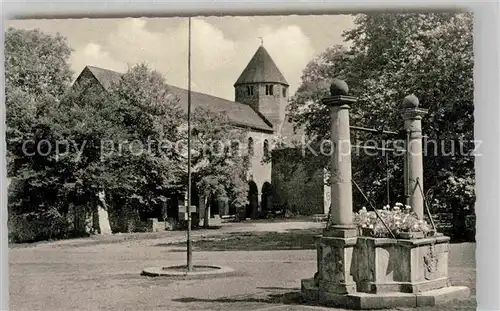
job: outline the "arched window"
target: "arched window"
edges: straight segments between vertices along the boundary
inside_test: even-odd
[[[253,139],[254,138],[250,137],[248,139],[248,154],[252,156],[254,153],[254,144]]]
[[[246,87],[247,89],[247,95],[252,96],[254,95],[254,86],[250,85],[252,86],[248,86]]]
[[[286,97],[286,87],[283,86],[282,89],[282,97]]]
[[[263,149],[263,153],[264,157],[268,157],[269,155],[269,144],[267,138],[265,141],[264,139]]]

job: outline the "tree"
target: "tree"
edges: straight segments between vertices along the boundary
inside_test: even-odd
[[[20,177],[30,176],[33,180],[28,179],[20,180],[24,186],[23,191],[17,193],[24,209],[17,208],[26,212],[34,212],[33,208],[43,205],[52,209],[56,208],[63,218],[69,214],[75,217],[74,233],[83,234],[85,230],[84,223],[85,219],[84,215],[90,213],[97,204],[99,191],[108,171],[101,161],[100,146],[103,141],[114,139],[121,134],[121,128],[114,112],[116,110],[105,93],[94,90],[82,96],[82,86],[79,85],[65,93],[46,115],[37,118],[37,122],[31,127],[32,143],[26,144],[27,152],[22,159],[24,164],[20,168]],[[45,149],[37,149],[41,145]]]
[[[48,114],[56,108],[59,98],[67,89],[71,81],[71,73],[67,61],[70,55],[71,51],[64,37],[47,35],[37,30],[21,30],[9,28],[5,34],[6,103],[6,134],[9,186],[9,220],[26,224],[24,216],[30,216],[32,225],[26,226],[11,225],[11,235],[25,239],[39,238],[53,235],[57,230],[60,234],[64,234],[64,220],[58,212],[57,199],[57,189],[51,186],[54,179],[51,170],[46,168],[43,164],[48,159],[38,159],[34,161],[28,157],[23,149],[26,142],[37,136],[35,129],[39,132],[43,130],[47,122]],[[18,217],[17,213],[24,213],[23,217]],[[50,228],[51,223],[59,228]]]
[[[193,178],[200,194],[200,202],[204,207],[204,226],[208,227],[209,223],[208,207],[213,198],[225,202],[239,209],[247,204],[247,189],[246,174],[248,166],[248,158],[243,152],[244,141],[247,134],[245,130],[232,126],[225,114],[216,114],[204,108],[198,108],[193,113],[193,128],[192,132],[193,144],[192,166]]]
[[[70,51],[63,38],[58,36],[52,37],[40,32],[10,29],[6,35],[7,103],[7,139],[10,183],[9,200],[10,215],[24,219],[29,232],[17,239],[32,240],[66,236],[71,233],[84,234],[85,227],[79,226],[87,214],[92,213],[99,203],[99,194],[105,193],[113,210],[130,216],[162,204],[181,176],[179,158],[173,148],[159,149],[164,141],[175,142],[182,117],[176,98],[170,94],[162,76],[143,65],[133,66],[111,90],[106,90],[94,81],[83,80],[69,88],[71,76],[67,62]]]
[[[31,129],[31,125],[35,123],[37,118],[49,112],[53,103],[67,90],[70,84],[72,73],[67,62],[70,56],[71,50],[67,43],[66,39],[60,36],[51,36],[43,33],[38,30],[24,30],[9,28],[5,33],[6,107],[6,115],[7,129],[6,134],[9,163],[13,165],[20,152],[22,143]],[[16,166],[9,165],[7,175],[11,176],[16,173]]]
[[[38,30],[26,30],[10,28],[6,31],[5,38],[5,54],[6,86],[9,90],[16,88],[35,97],[49,95],[57,97],[65,92],[71,81],[72,72],[69,67],[68,62],[71,52],[66,39],[59,35],[53,36],[45,34]]]
[[[180,126],[183,122],[182,111],[179,107],[177,98],[171,94],[162,75],[155,71],[149,69],[146,65],[141,64],[131,68],[110,91],[110,100],[114,102],[117,108],[116,113],[122,126],[122,132],[118,139],[111,142],[109,147],[112,151],[100,151],[105,153],[104,161],[110,173],[113,177],[113,181],[105,186],[106,192],[116,211],[124,214],[125,218],[129,218],[141,211],[149,211],[156,207],[161,206],[166,202],[166,198],[182,181],[182,159],[179,153],[175,148],[175,143],[180,140]]]
[[[23,216],[30,223],[39,223],[40,230],[22,238],[30,240],[65,236],[72,232],[83,233],[84,227],[70,224],[79,222],[95,209],[104,193],[111,212],[122,216],[126,223],[119,224],[119,230],[133,230],[133,220],[140,212],[149,211],[164,204],[168,195],[184,188],[186,176],[186,162],[176,144],[187,136],[182,129],[185,124],[185,115],[178,105],[178,98],[172,95],[162,75],[141,64],[133,67],[107,90],[93,80],[83,79],[70,88],[71,74],[67,61],[71,51],[63,37],[46,35],[37,30],[31,31],[9,29],[6,38],[7,99],[9,171],[11,177],[9,205],[13,215]],[[244,161],[240,154],[233,154],[224,146],[221,154],[206,148],[195,160],[197,182],[207,197],[214,195],[235,205],[245,204]],[[228,126],[228,119],[205,112],[196,112],[195,117],[199,144],[239,139],[243,132]],[[75,215],[75,222],[68,219],[71,215]]]
[[[308,64],[303,73],[303,82],[294,98],[289,111],[292,120],[305,128],[308,135],[329,138],[328,128],[323,125],[329,122],[329,116],[319,99],[327,94],[328,81],[334,78],[346,79],[352,94],[360,98],[351,110],[351,123],[365,127],[398,129],[402,128],[402,118],[397,112],[404,97],[412,93],[418,97],[423,108],[429,109],[429,114],[423,118],[423,129],[428,138],[448,145],[471,141],[473,136],[473,79],[472,14],[411,14],[374,13],[356,16],[355,28],[343,34],[345,41],[351,43],[349,48],[333,47]],[[428,143],[428,156],[424,157],[424,186],[435,195],[431,198],[434,204],[452,211],[463,220],[464,210],[473,208],[475,198],[472,191],[462,192],[463,187],[472,188],[474,172],[474,158],[466,154],[447,155],[441,150],[432,149],[433,143]],[[353,177],[373,201],[380,203],[384,202],[387,170],[390,176],[391,189],[398,189],[392,193],[392,199],[403,200],[401,184],[403,167],[402,158],[390,154],[388,167],[383,166],[382,157],[373,157],[362,153],[353,157]],[[352,137],[362,141],[371,137],[366,134],[358,133]],[[356,197],[356,204],[358,208],[367,203]],[[464,144],[463,149],[466,153],[474,147],[470,144]],[[454,182],[462,183],[461,187],[451,186]],[[389,139],[389,137],[378,137],[377,139]]]

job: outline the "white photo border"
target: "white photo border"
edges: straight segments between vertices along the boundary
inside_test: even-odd
[[[211,15],[238,15],[341,14],[383,10],[434,11],[445,11],[458,10],[474,12],[475,23],[474,38],[475,67],[474,77],[475,123],[474,127],[475,139],[482,141],[483,155],[476,158],[476,235],[477,311],[500,311],[500,250],[499,246],[500,228],[500,122],[499,37],[499,2],[495,1],[364,1],[354,0],[335,1],[331,0],[317,1],[217,1],[213,0],[184,2],[178,1],[133,2],[123,1],[97,1],[48,1],[2,2],[3,18],[1,37],[0,96],[0,150],[2,155],[6,154],[5,137],[5,99],[3,54],[5,23],[7,19],[109,17],[151,17]],[[6,158],[1,156],[0,202],[1,206],[0,241],[0,310],[9,310],[9,290]]]

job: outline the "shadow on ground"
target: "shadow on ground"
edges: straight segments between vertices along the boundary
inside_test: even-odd
[[[244,295],[240,295],[232,297],[225,297],[210,299],[203,299],[191,297],[186,297],[174,299],[171,300],[176,302],[191,303],[263,303],[274,304],[301,305],[305,305],[306,301],[303,300],[301,296],[300,291],[289,291],[291,292],[277,293],[272,293],[262,296],[254,294]]]
[[[222,226],[218,226],[212,225],[210,226],[192,226],[191,229],[192,231],[209,230],[217,230],[222,228]],[[181,226],[172,231],[185,231],[187,230],[187,226]]]
[[[204,303],[223,304],[232,304],[236,305],[258,303],[276,305],[305,306],[314,306],[318,307],[319,305],[309,301],[305,301],[301,296],[300,289],[273,287],[259,287],[259,289],[269,291],[267,292],[245,295],[241,295],[229,297],[223,297],[211,299],[206,299],[191,297],[187,297],[172,299],[172,301],[183,303],[204,304]],[[464,300],[454,301],[441,305],[430,307],[408,308],[401,308],[391,309],[392,311],[396,310],[407,311],[411,310],[418,311],[429,311],[433,310],[442,311],[471,311],[476,310],[477,305],[474,297]]]
[[[315,236],[320,235],[323,229],[315,228],[310,229],[293,229],[282,232],[230,232],[223,235],[197,240],[192,243],[194,249],[200,251],[258,251],[281,250],[312,250],[316,249],[315,242]],[[173,247],[184,246],[186,242],[176,242],[174,243],[163,243],[157,244],[154,246]],[[452,244],[464,243],[464,241],[451,239]],[[175,252],[179,250],[172,249],[168,251]]]
[[[203,251],[254,251],[277,250],[293,250],[316,249],[315,244],[315,236],[321,234],[321,229],[308,229],[300,230],[291,230],[284,232],[236,232],[228,233],[223,236],[195,241],[193,242],[193,246],[196,250]],[[184,246],[186,242],[178,243],[163,243],[157,244],[154,246],[173,247]]]

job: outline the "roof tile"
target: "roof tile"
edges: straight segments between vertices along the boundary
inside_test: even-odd
[[[268,132],[274,131],[269,122],[261,115],[255,111],[250,106],[240,103],[231,101],[221,98],[202,93],[191,91],[192,109],[194,110],[199,107],[204,107],[215,113],[225,113],[232,124]],[[112,84],[119,82],[123,73],[118,72],[102,68],[91,66],[87,66],[94,76],[105,89],[109,89]],[[187,112],[187,104],[188,90],[174,86],[168,85],[170,91],[179,98],[179,105]]]
[[[254,83],[279,83],[289,86],[286,80],[274,62],[269,54],[263,46],[260,46],[238,79],[235,85],[241,84]]]

